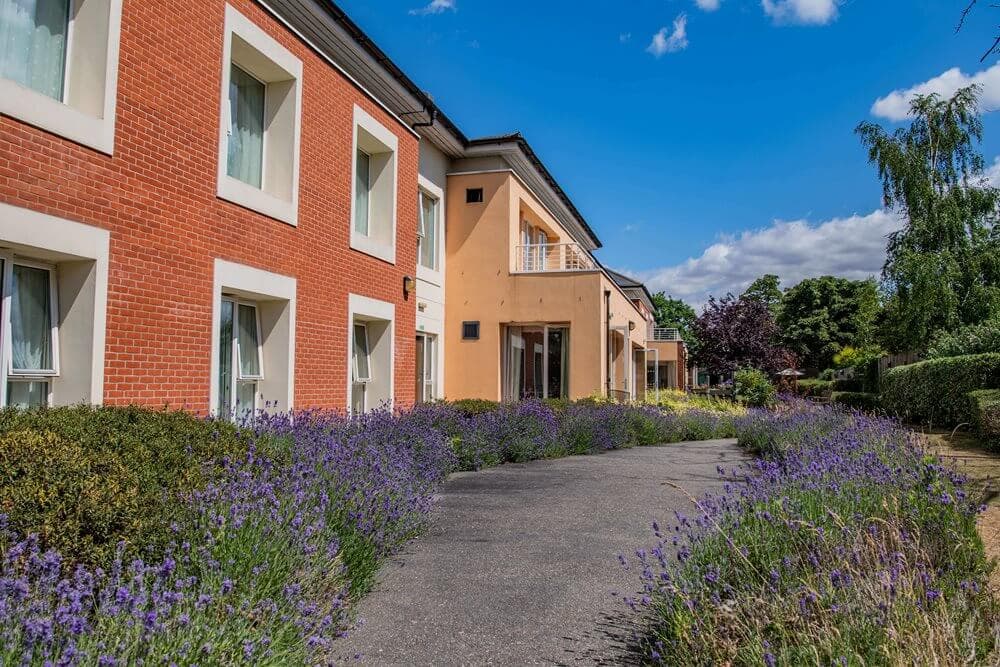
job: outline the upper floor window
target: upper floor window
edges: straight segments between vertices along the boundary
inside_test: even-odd
[[[0,112],[109,154],[113,152],[121,8],[121,0],[0,0]]]
[[[355,105],[354,110],[354,148],[352,158],[352,177],[351,248],[395,264],[397,158],[398,140],[396,136],[369,114]]]
[[[438,270],[439,200],[425,192],[421,191],[419,196],[420,200],[419,256],[420,265],[434,271]]]
[[[290,224],[297,224],[302,65],[300,60],[264,31],[230,6],[226,7],[222,101],[220,125],[218,195],[222,198]]]
[[[66,49],[69,30],[70,0],[0,0],[0,42],[3,46],[3,51],[0,55],[0,75],[54,99],[63,102],[67,53]]]
[[[262,186],[263,162],[265,85],[233,63],[231,67],[230,82],[230,122],[227,169],[229,175],[257,188]]]

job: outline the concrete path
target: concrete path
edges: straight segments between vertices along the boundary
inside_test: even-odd
[[[376,588],[356,609],[363,623],[336,647],[341,658],[352,662],[359,653],[362,665],[466,665],[583,664],[627,662],[623,638],[628,629],[622,604],[610,591],[632,593],[640,586],[636,574],[623,571],[615,556],[652,544],[651,520],[668,523],[674,510],[689,511],[693,506],[685,494],[664,482],[675,483],[694,496],[719,483],[716,465],[731,466],[743,457],[732,441],[708,441],[615,451],[604,454],[502,466],[481,472],[456,474],[446,483],[426,531],[381,572]]]

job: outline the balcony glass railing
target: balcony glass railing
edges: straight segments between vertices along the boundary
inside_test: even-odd
[[[658,327],[653,329],[653,341],[676,341],[681,340],[678,328],[666,328]]]
[[[515,251],[516,255],[515,270],[520,273],[543,272],[591,271],[598,269],[596,262],[585,249],[575,243],[559,243],[555,244],[542,244],[520,245],[516,246]]]

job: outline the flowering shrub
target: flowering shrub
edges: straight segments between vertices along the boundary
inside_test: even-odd
[[[773,384],[765,373],[759,369],[745,368],[737,371],[734,376],[735,393],[737,400],[754,407],[763,407],[773,405],[777,392]]]
[[[990,569],[974,524],[977,507],[965,494],[962,477],[922,453],[915,436],[892,421],[829,408],[799,405],[776,412],[755,411],[736,424],[741,442],[766,455],[742,470],[719,470],[725,482],[722,492],[701,498],[696,516],[675,515],[672,527],[653,524],[656,547],[635,553],[643,592],[625,602],[645,612],[641,648],[649,662],[679,664],[996,664],[1000,654],[1000,607],[984,585]]]
[[[66,497],[83,488],[56,518],[78,516],[69,526],[75,536],[100,525],[98,515],[119,526],[120,546],[110,557],[88,562],[49,548],[58,541],[26,535],[19,520],[39,501],[8,477],[0,478],[0,498],[17,498],[0,509],[0,664],[136,664],[142,661],[194,664],[311,664],[330,662],[330,645],[346,626],[346,605],[369,589],[380,562],[421,529],[435,493],[448,472],[547,457],[734,434],[732,417],[698,410],[675,413],[649,407],[605,403],[555,404],[529,401],[506,405],[422,405],[401,413],[376,412],[353,418],[316,410],[276,416],[258,415],[239,432],[227,425],[172,413],[162,418],[135,408],[101,410],[95,424],[84,420],[57,432],[29,426],[46,417],[25,413],[6,415],[18,428],[0,432],[0,442],[16,433],[19,445],[7,444],[8,464],[22,453],[57,470]],[[106,468],[122,480],[92,478],[91,450],[112,450],[130,421],[181,420],[163,433],[223,433],[219,449],[202,450],[203,441],[172,443],[150,438],[168,449],[154,456],[163,481],[207,467],[213,474],[190,474],[190,484],[154,487],[156,501],[164,505],[139,525],[130,522],[133,506],[104,502],[116,483],[133,484],[128,465]],[[154,527],[166,536],[155,544],[132,548]],[[161,427],[148,425],[137,431],[155,435]],[[209,454],[214,451],[228,453],[219,462]],[[46,478],[47,471],[22,472]]]

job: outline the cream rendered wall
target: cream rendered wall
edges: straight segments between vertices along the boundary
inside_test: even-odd
[[[439,214],[443,217],[439,226],[440,244],[439,270],[436,274],[420,267],[418,259],[416,290],[417,305],[416,320],[416,331],[437,335],[437,386],[438,398],[444,397],[446,354],[448,350],[444,340],[445,314],[445,283],[447,254],[444,250],[447,237],[447,175],[451,162],[447,156],[426,140],[422,139],[419,145],[419,165],[418,170],[421,188],[440,198]]]
[[[570,398],[581,398],[604,390],[606,348],[604,289],[611,290],[612,325],[628,326],[630,320],[637,324],[629,339],[641,343],[645,334],[640,315],[617,287],[601,271],[511,275],[513,248],[518,244],[520,213],[528,206],[531,216],[565,238],[569,236],[510,172],[453,175],[448,178],[447,203],[448,234],[446,238],[448,305],[445,315],[445,346],[452,361],[445,369],[445,397],[501,399],[501,325],[505,323],[567,323],[570,327]],[[463,321],[480,321],[480,340],[461,340]],[[465,188],[483,187],[484,203],[465,204]]]

